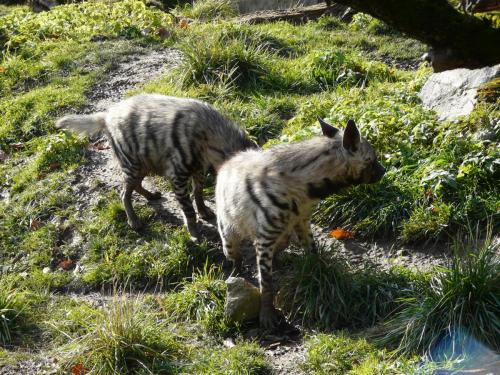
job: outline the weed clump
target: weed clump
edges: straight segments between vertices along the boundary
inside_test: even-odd
[[[191,4],[187,4],[181,7],[176,7],[175,12],[180,16],[202,21],[212,21],[232,17],[236,15],[236,11],[233,2],[229,0],[195,0],[191,6]]]
[[[394,375],[414,373],[416,369],[417,364],[415,360],[401,357],[395,358],[387,351],[378,349],[361,338],[358,339],[349,337],[346,333],[342,332],[335,335],[319,334],[308,338],[306,342],[307,353],[305,362],[300,366],[309,373],[318,374],[377,374]]]
[[[237,39],[227,39],[221,34],[216,34],[203,39],[196,39],[181,45],[181,49],[184,53],[185,57],[183,69],[183,80],[184,85],[201,84],[220,82],[230,86],[234,85],[241,88],[255,87],[268,71],[263,58],[263,49],[258,45],[254,44],[246,45],[241,41]]]
[[[414,274],[410,271],[399,268],[394,268],[389,271],[384,271],[372,268],[353,269],[341,258],[333,255],[331,251],[323,249],[319,253],[291,260],[291,271],[284,279],[278,299],[283,308],[291,314],[292,318],[299,317],[304,325],[324,329],[364,327],[373,325],[389,316],[397,307],[396,299],[411,295],[425,276]]]
[[[458,254],[452,259],[449,267],[438,269],[426,288],[415,296],[407,297],[399,301],[400,309],[396,315],[384,325],[387,333],[379,342],[397,346],[399,351],[406,353],[431,353],[438,345],[452,347],[451,354],[460,355],[473,340],[478,340],[496,351],[500,349],[500,309],[499,305],[500,287],[500,263],[498,257],[498,244],[488,241],[475,250],[462,255]]]
[[[116,296],[113,301],[106,304],[95,316],[82,322],[85,334],[75,337],[63,350],[64,361],[69,369],[77,365],[92,373],[101,374],[132,373],[136,371],[144,371],[148,373],[171,373],[178,367],[179,359],[184,356],[185,348],[172,334],[162,328],[156,319],[154,314],[143,307],[142,302],[139,298],[129,300],[124,297]]]
[[[226,287],[222,275],[219,270],[213,267],[209,268],[206,264],[204,271],[198,271],[198,273],[194,273],[190,281],[185,281],[180,284],[180,290],[169,294],[161,300],[160,305],[167,319],[176,322],[186,322],[193,321],[201,325],[204,329],[210,333],[221,337],[225,336],[235,328],[225,319],[224,310]]]

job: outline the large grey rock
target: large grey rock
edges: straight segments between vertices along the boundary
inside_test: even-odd
[[[491,67],[487,67],[473,70],[461,68],[432,74],[422,88],[419,95],[424,107],[432,109],[436,111],[440,120],[452,120],[471,113],[476,103],[477,90],[480,85],[500,76],[500,64]]]
[[[261,297],[259,289],[244,279],[239,277],[229,277],[226,281],[227,289],[225,311],[225,315],[232,321],[242,323],[246,321],[258,318],[259,314]]]

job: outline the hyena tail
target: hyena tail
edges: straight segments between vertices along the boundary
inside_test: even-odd
[[[57,128],[68,129],[81,134],[92,135],[105,128],[106,126],[105,118],[106,114],[105,112],[101,112],[88,115],[69,115],[62,118],[57,121],[55,127]]]

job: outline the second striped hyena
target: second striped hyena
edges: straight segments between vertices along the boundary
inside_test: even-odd
[[[57,122],[56,127],[70,129],[80,133],[92,134],[101,131],[105,132],[123,172],[124,180],[122,199],[127,216],[129,225],[136,230],[140,228],[141,224],[132,207],[131,197],[134,190],[149,200],[160,199],[160,192],[151,192],[142,187],[142,181],[145,176],[151,174],[165,176],[171,181],[175,195],[183,211],[186,226],[193,237],[197,237],[196,218],[189,192],[189,183],[191,178],[197,211],[202,218],[209,219],[214,215],[205,204],[203,197],[203,183],[205,175],[209,169],[217,170],[224,161],[236,152],[257,146],[247,135],[243,129],[227,119],[208,104],[197,100],[172,97],[155,94],[144,94],[134,96],[110,107],[107,111],[88,115],[73,115],[65,116]]]
[[[217,178],[216,189],[216,201],[218,228],[222,239],[224,253],[228,259],[232,260],[236,273],[241,269],[240,241],[244,238],[254,239],[261,296],[260,325],[265,328],[274,328],[281,318],[273,304],[274,297],[272,275],[273,256],[286,247],[291,234],[295,232],[302,245],[308,250],[316,251],[310,227],[310,220],[312,209],[320,200],[342,189],[353,185],[374,183],[380,180],[385,172],[384,167],[379,163],[375,152],[366,139],[361,137],[354,121],[349,120],[343,134],[319,118],[323,135],[306,141],[273,147],[266,150],[249,150],[238,154],[222,165]]]

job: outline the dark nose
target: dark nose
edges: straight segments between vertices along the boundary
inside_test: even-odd
[[[384,175],[386,171],[386,170],[378,161],[375,165],[375,167],[372,175],[373,177],[372,182],[378,182]]]

